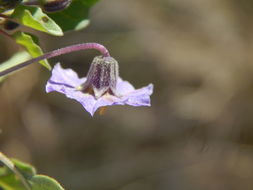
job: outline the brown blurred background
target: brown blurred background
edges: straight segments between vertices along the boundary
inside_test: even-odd
[[[108,0],[99,2],[90,12],[91,24],[84,31],[67,33],[64,38],[51,37],[40,33],[42,46],[46,51],[81,42],[99,42],[108,47],[112,55],[119,61],[121,77],[131,82],[137,88],[153,83],[155,87],[152,97],[152,107],[136,107],[121,106],[109,107],[105,115],[101,116],[97,114],[92,119],[80,104],[57,93],[45,94],[44,86],[51,74],[39,65],[33,65],[14,75],[0,85],[0,150],[9,156],[31,163],[37,167],[39,173],[46,174],[55,178],[68,190],[211,190],[253,190],[253,32],[253,1],[249,0],[125,0]],[[85,76],[91,61],[98,52],[92,51],[83,51],[52,59],[51,63],[61,62],[65,67],[70,67],[76,70],[80,76]],[[11,56],[18,48],[13,42],[0,36],[0,56],[1,62]]]

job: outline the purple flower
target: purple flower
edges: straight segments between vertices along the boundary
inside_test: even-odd
[[[95,57],[92,63],[89,71],[86,78],[79,78],[77,74],[71,69],[63,69],[59,63],[55,65],[52,71],[52,76],[48,81],[46,85],[46,92],[56,91],[62,93],[67,97],[75,100],[82,104],[86,111],[87,111],[93,116],[96,110],[101,107],[115,105],[147,106],[150,106],[150,96],[153,91],[153,84],[149,84],[148,86],[138,89],[134,89],[134,87],[128,82],[121,79],[118,75],[118,64],[116,60],[111,57],[103,57]]]

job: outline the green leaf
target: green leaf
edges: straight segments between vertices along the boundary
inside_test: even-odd
[[[19,22],[19,23],[37,30],[48,33],[49,34],[57,36],[61,36],[64,34],[63,33],[60,27],[48,16],[44,13],[42,12],[41,8],[37,7],[20,5],[16,7],[14,13],[13,11],[12,18],[13,18]]]
[[[12,160],[11,160],[3,154],[0,151],[0,164],[1,162],[4,166],[0,168],[1,169],[0,176],[0,187],[5,190],[31,190],[30,186],[28,182],[22,173],[30,173],[29,166],[28,164],[21,163],[19,160],[18,165],[15,165]]]
[[[0,64],[0,72],[1,72],[12,67],[17,65],[27,60],[31,57],[26,51],[21,51],[23,52],[19,52],[13,55],[11,58],[4,62]],[[1,77],[0,78],[0,82],[7,77],[5,76]]]
[[[15,159],[11,159],[11,160],[21,173],[26,179],[28,179],[35,175],[36,173],[36,169],[31,165],[20,161]]]
[[[29,59],[30,57],[30,55],[25,51],[21,51],[23,52],[18,52],[15,54],[10,58],[4,62],[0,64],[0,72],[1,72],[12,67],[21,63]]]
[[[10,169],[6,167],[2,167],[1,169],[0,167],[0,187],[2,187],[6,190],[26,190],[21,182],[14,174]],[[24,177],[25,179],[29,179],[33,177],[35,174],[35,168],[32,166],[26,163],[13,159],[11,159],[14,164],[19,171]]]
[[[73,30],[78,30],[82,29],[88,25],[89,23],[88,14],[90,7],[91,7],[99,0],[73,0],[69,7],[61,11],[53,13],[48,13],[49,16],[61,27],[64,32],[66,31]]]
[[[7,190],[30,190],[28,189],[35,190],[64,190],[64,188],[54,179],[48,176],[42,175],[37,175],[36,176],[34,167],[26,163],[13,159],[9,159],[5,156],[2,154],[3,155],[1,159],[0,158],[0,162],[2,162],[6,165],[2,167],[0,165],[0,189]],[[24,184],[24,179],[29,185],[25,187]],[[23,179],[23,184],[20,177],[20,176],[17,175],[19,172]],[[17,168],[17,172],[14,172],[15,168]]]
[[[64,190],[64,188],[54,179],[50,177],[43,175],[36,175],[32,177],[29,181],[32,186],[32,190]]]
[[[17,43],[21,45],[26,48],[26,49],[30,54],[33,57],[37,57],[41,55],[43,55],[43,53],[39,45],[38,44],[38,39],[34,36],[30,34],[26,33],[25,33],[18,31],[12,36],[15,38],[16,42]],[[50,65],[47,61],[48,60],[43,60],[39,62],[48,69],[51,70],[51,66]]]

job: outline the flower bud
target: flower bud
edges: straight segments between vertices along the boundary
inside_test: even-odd
[[[82,91],[90,93],[94,93],[95,97],[98,98],[107,93],[114,95],[116,95],[116,87],[118,76],[118,63],[115,59],[111,57],[108,57],[96,56],[91,64],[91,65],[87,75],[87,79],[83,85],[82,86]]]
[[[12,30],[16,29],[19,25],[18,23],[12,21],[6,20],[4,23],[4,29],[7,30]]]
[[[21,0],[0,0],[0,8],[7,9],[11,9],[15,7],[17,5],[23,1]]]
[[[43,7],[44,11],[49,12],[53,12],[60,11],[66,8],[70,5],[71,1],[72,0],[47,0],[43,5]]]

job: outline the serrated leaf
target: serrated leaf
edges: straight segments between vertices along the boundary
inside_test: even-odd
[[[12,36],[15,38],[16,42],[17,43],[21,45],[26,48],[26,49],[30,54],[33,57],[37,57],[44,54],[43,53],[43,52],[38,44],[38,39],[34,36],[30,34],[18,31]],[[47,60],[43,60],[38,63],[40,63],[48,69],[51,70],[51,67]]]
[[[48,33],[49,34],[57,36],[62,36],[63,34],[62,29],[48,16],[44,13],[42,12],[41,8],[37,7],[20,5],[16,7],[14,13],[13,11],[12,18],[13,18],[19,22],[19,23],[37,30]]]
[[[25,51],[21,51],[23,52],[19,52],[13,55],[11,58],[0,64],[0,72],[1,72],[12,67],[17,65],[27,60],[31,57],[29,53]],[[1,77],[0,78],[0,82],[7,77],[5,76]]]
[[[50,177],[43,175],[36,175],[32,177],[29,181],[32,187],[32,190],[64,190],[64,188],[54,179]]]
[[[69,7],[61,11],[53,13],[48,13],[49,16],[61,27],[64,32],[66,31],[73,30],[78,30],[82,29],[88,25],[89,23],[88,14],[90,7],[91,7],[99,0],[73,0]]]

